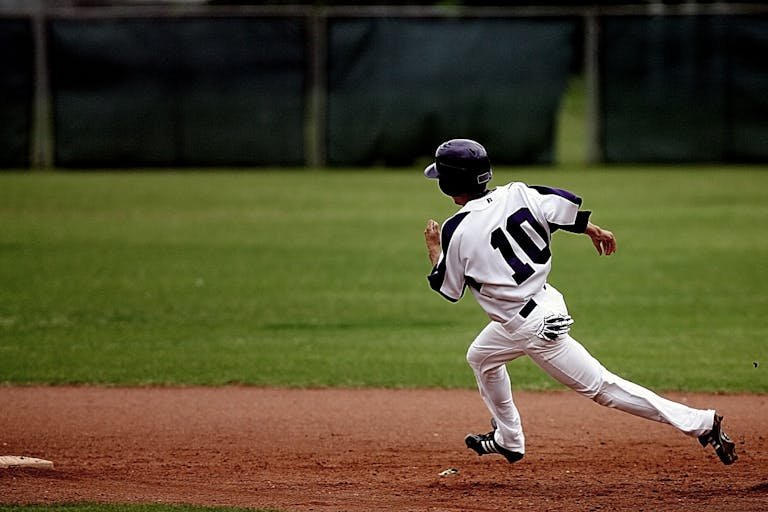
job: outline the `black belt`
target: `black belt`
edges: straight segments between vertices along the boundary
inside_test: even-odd
[[[527,318],[532,311],[536,308],[537,304],[533,299],[530,299],[523,307],[520,311],[519,314],[522,318]]]

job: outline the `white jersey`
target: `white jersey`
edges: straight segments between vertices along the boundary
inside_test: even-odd
[[[590,211],[580,211],[581,198],[565,190],[512,182],[469,202],[443,224],[441,231],[442,255],[428,278],[431,287],[452,302],[459,301],[467,285],[491,320],[505,322],[515,316],[531,297],[543,289],[551,268],[550,242],[552,234],[558,229],[580,233],[585,231]]]

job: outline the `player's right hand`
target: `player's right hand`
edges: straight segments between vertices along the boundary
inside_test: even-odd
[[[424,235],[430,261],[434,265],[436,265],[441,252],[440,231],[440,225],[435,220],[431,219],[427,223],[427,225],[424,231]]]

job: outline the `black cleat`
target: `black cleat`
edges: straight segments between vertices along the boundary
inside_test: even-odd
[[[493,453],[502,455],[511,463],[517,462],[523,458],[524,454],[506,449],[495,442],[494,435],[496,428],[495,421],[491,420],[494,430],[486,434],[468,434],[465,438],[465,443],[467,447],[473,450],[480,456]]]
[[[735,452],[735,444],[722,429],[721,425],[723,417],[719,415],[715,414],[712,430],[708,433],[698,437],[700,444],[704,447],[709,444],[713,446],[717,455],[724,464],[729,465],[736,461],[738,457]]]

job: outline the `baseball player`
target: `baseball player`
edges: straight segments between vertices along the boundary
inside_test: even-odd
[[[512,463],[524,458],[525,440],[519,412],[514,403],[505,363],[526,355],[560,383],[604,406],[613,407],[640,417],[669,424],[690,436],[697,437],[702,446],[711,445],[724,465],[736,461],[735,445],[722,429],[722,417],[713,410],[699,410],[666,399],[609,371],[568,333],[573,322],[562,296],[547,280],[551,267],[551,237],[556,230],[587,234],[600,255],[611,255],[617,250],[614,234],[590,222],[590,211],[581,210],[582,199],[567,190],[513,182],[488,191],[487,185],[493,176],[488,154],[481,144],[467,139],[452,139],[437,147],[434,162],[424,170],[425,177],[438,180],[439,189],[462,208],[441,226],[429,219],[424,233],[432,271],[427,278],[431,288],[453,303],[458,301],[468,287],[491,321],[471,343],[467,353],[481,396],[490,412],[493,430],[485,434],[468,434],[465,439],[466,446],[481,455],[500,454]]]

